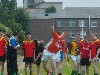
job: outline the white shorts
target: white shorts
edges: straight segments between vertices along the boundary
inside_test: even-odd
[[[60,59],[61,54],[60,56],[60,52],[59,50],[56,54],[56,62],[60,62],[61,58]]]
[[[43,54],[41,59],[45,61],[52,60],[50,59],[55,59],[56,61],[56,54],[54,53],[49,52],[48,50],[44,50]]]
[[[79,63],[80,63],[80,55],[74,56],[76,55],[70,55],[71,59],[76,62]]]

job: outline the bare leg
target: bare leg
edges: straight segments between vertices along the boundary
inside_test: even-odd
[[[40,65],[37,65],[37,75],[40,75]]]
[[[2,75],[4,71],[4,61],[2,61],[1,73]]]
[[[30,73],[30,75],[33,75],[33,64],[31,62],[29,65]]]
[[[25,63],[25,75],[27,75],[27,73],[28,63]]]
[[[87,75],[89,75],[89,66],[86,66],[86,71]]]
[[[44,61],[43,59],[42,65],[43,63],[43,68],[47,73],[49,75],[50,73],[50,71],[47,66],[47,61]]]
[[[54,75],[57,75],[56,63],[56,59],[52,59],[50,60],[51,62],[50,63],[52,64],[52,68],[53,72]]]

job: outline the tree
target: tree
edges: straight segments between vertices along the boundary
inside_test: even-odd
[[[51,6],[45,9],[45,13],[56,13],[56,9],[52,4]]]
[[[24,9],[20,7],[21,8],[17,8],[16,10],[15,21],[20,24],[21,24],[22,28],[22,30],[27,31],[29,31],[29,16],[25,9]]]
[[[3,24],[0,23],[0,31],[7,32],[13,33],[12,32],[12,30],[8,27],[7,27]]]

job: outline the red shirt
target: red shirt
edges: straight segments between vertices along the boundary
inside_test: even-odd
[[[91,58],[95,58],[97,54],[97,48],[100,48],[100,40],[96,39],[92,41],[91,44]]]
[[[91,48],[91,44],[88,42],[83,41],[83,43],[82,41],[79,45],[79,47],[81,54],[80,53],[81,57],[82,58],[89,58]]]
[[[23,41],[22,46],[22,47],[25,52],[25,57],[34,57],[34,54],[35,44],[33,40],[29,40],[31,41]]]
[[[2,37],[0,39],[0,56],[2,56],[6,53],[5,49],[6,43],[5,39]]]
[[[66,54],[65,45],[65,41],[62,41],[61,37],[55,32],[53,32],[53,37],[50,42],[49,42],[45,48],[46,49],[50,52],[52,53],[56,53],[60,50],[62,50],[64,54],[65,52]]]

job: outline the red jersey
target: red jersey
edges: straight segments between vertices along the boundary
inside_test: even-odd
[[[23,41],[22,46],[22,47],[25,52],[25,57],[34,57],[34,54],[35,44],[33,40],[29,40],[31,41]]]
[[[62,53],[66,53],[65,46],[65,41],[62,41],[61,37],[55,32],[53,32],[53,37],[50,42],[49,42],[45,48],[46,49],[50,52],[52,53],[56,53],[61,50],[64,52]]]
[[[6,51],[5,50],[6,42],[4,38],[2,36],[0,39],[0,56],[3,56],[4,55]]]
[[[91,48],[91,44],[88,42],[82,41],[84,42],[81,42],[78,46],[80,50],[81,54],[80,53],[81,57],[82,58],[89,58]]]
[[[91,44],[91,58],[95,58],[97,54],[97,48],[100,48],[100,40],[96,39],[92,41]]]

